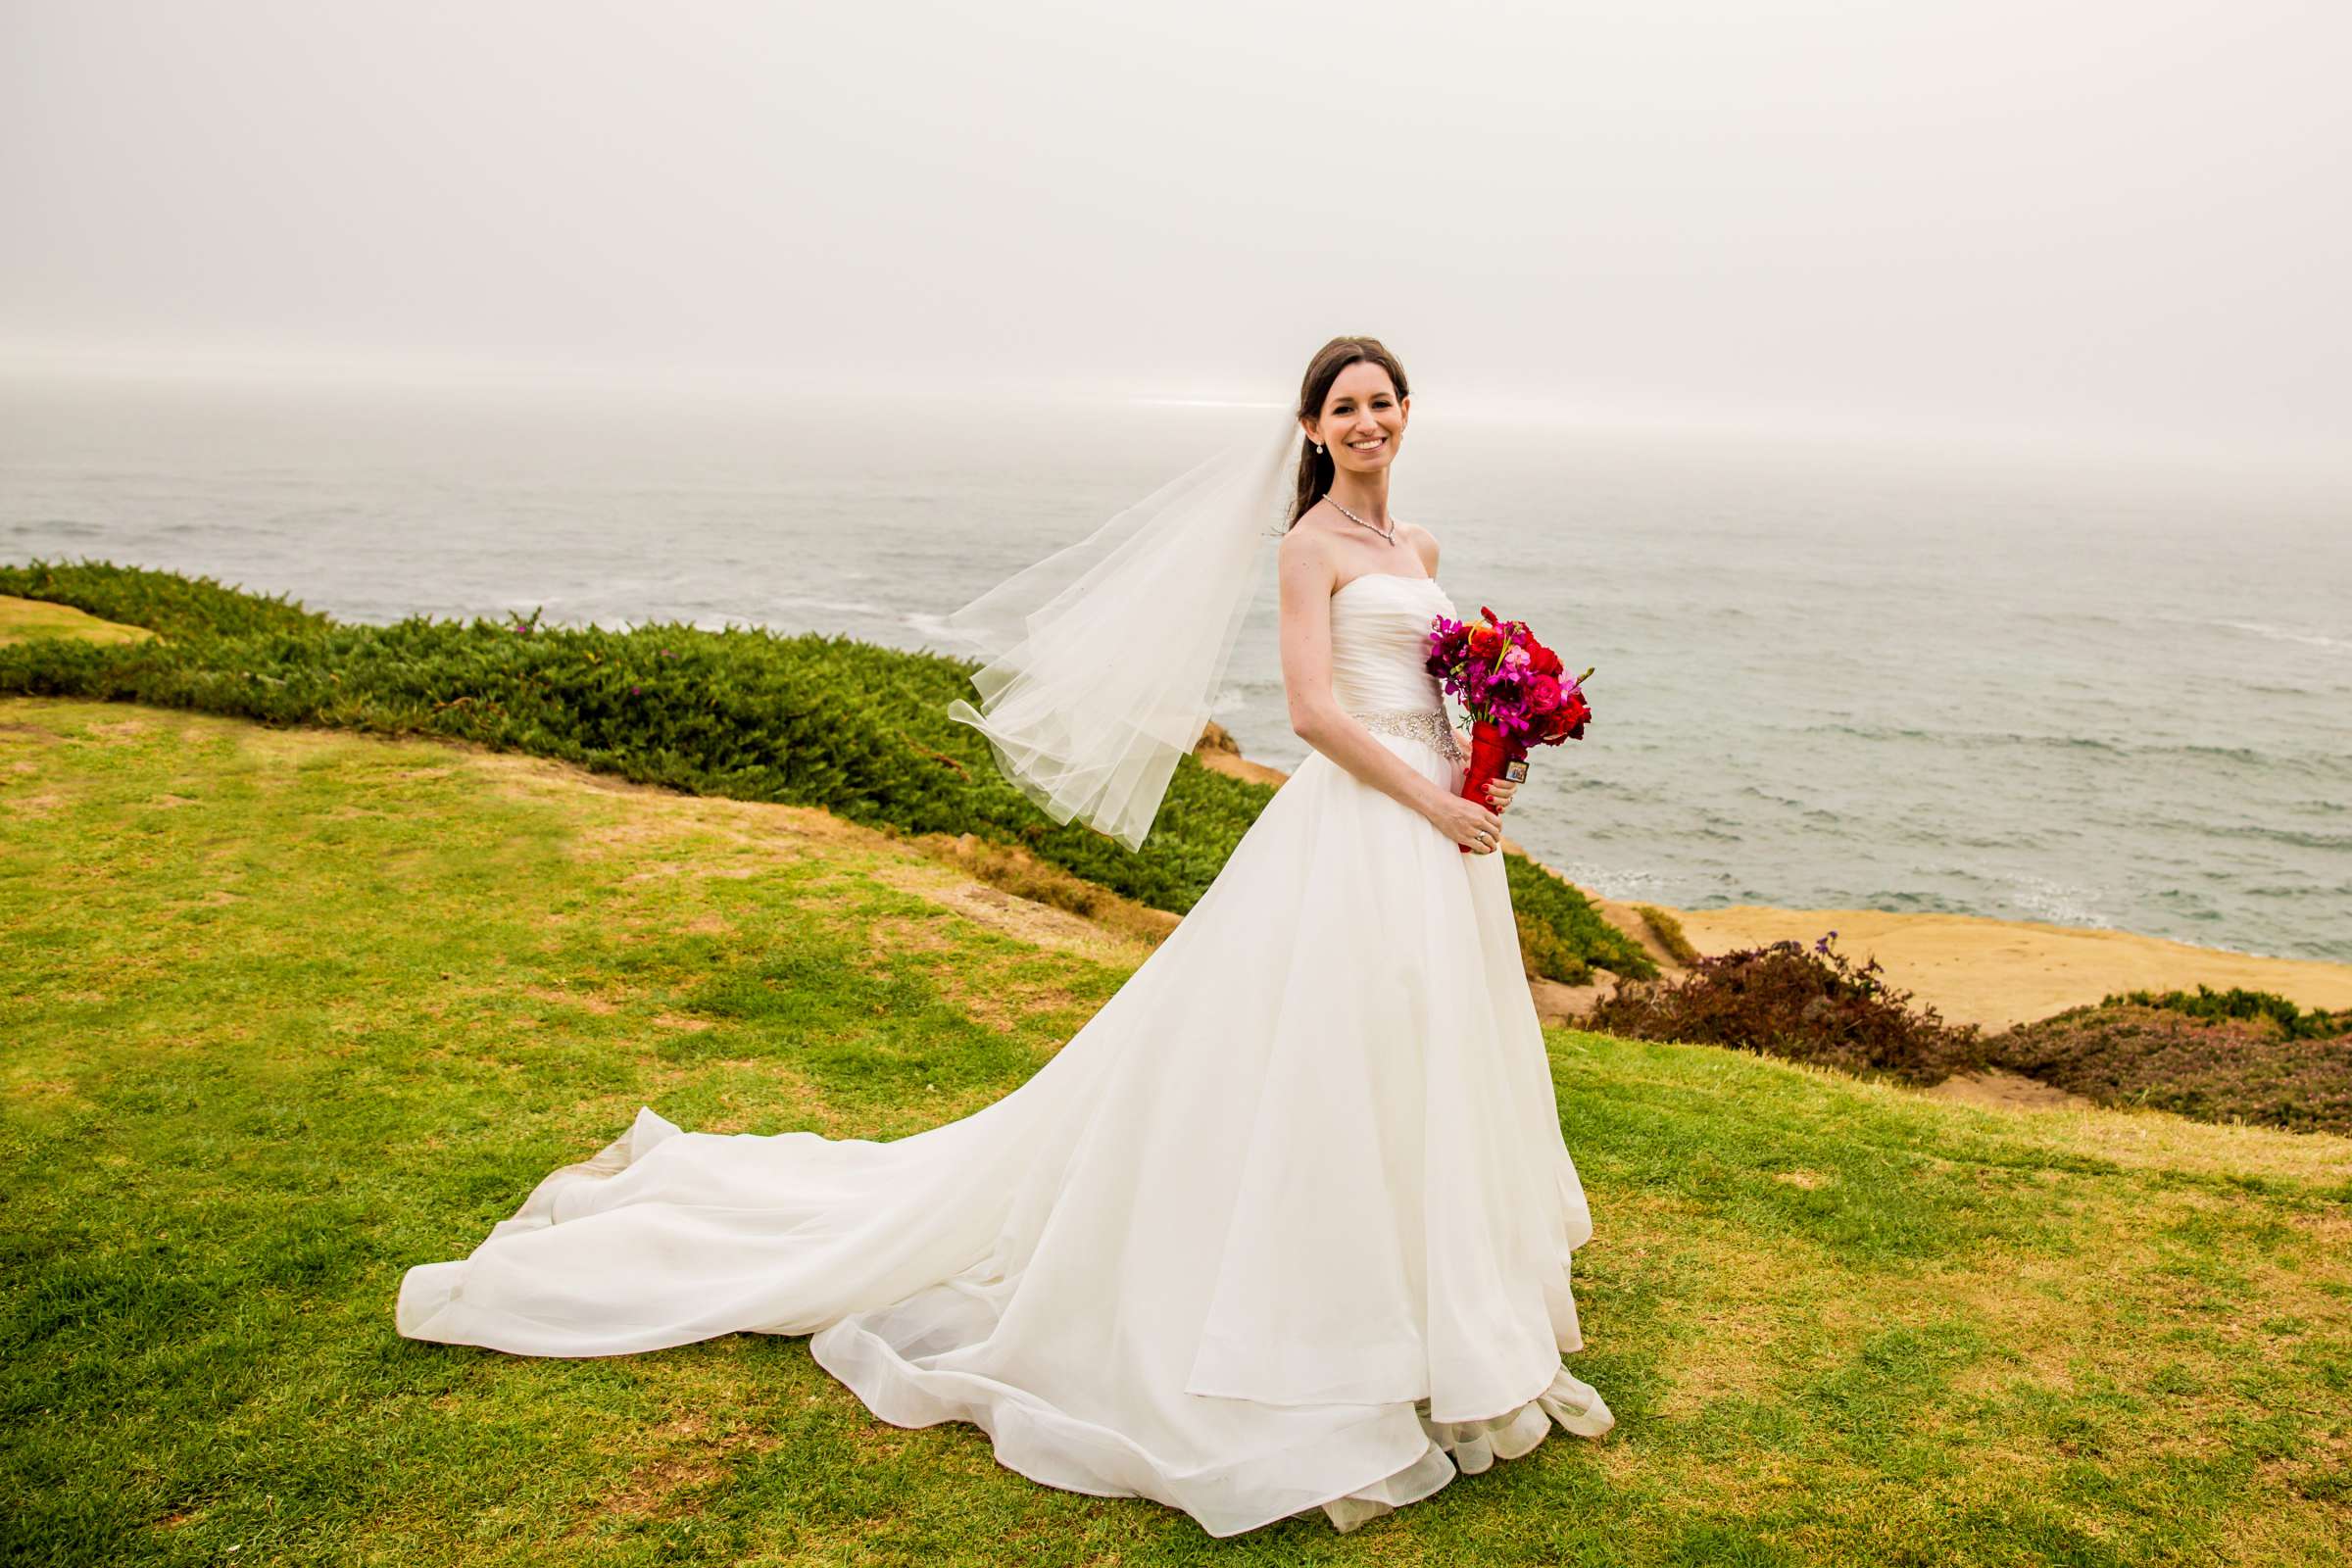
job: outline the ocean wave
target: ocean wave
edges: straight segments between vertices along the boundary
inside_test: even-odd
[[[1908,890],[1882,890],[1856,896],[1840,896],[1837,901],[1838,905],[1896,913],[1966,913],[1975,912],[1969,905],[1936,892]]]
[[[78,519],[32,517],[19,520],[9,526],[9,533],[37,533],[40,537],[84,538],[97,537],[114,531],[110,525]]]
[[[1864,740],[1923,741],[1940,745],[1972,745],[2045,746],[2065,750],[2082,750],[2120,755],[2128,749],[2125,745],[2089,736],[2070,735],[2032,735],[2010,732],[1943,730],[1879,725],[1840,723],[1802,726],[1798,733],[1836,735]]]
[[[901,622],[925,639],[934,640],[959,652],[967,647],[965,639],[946,626],[947,616],[942,613],[916,612],[904,614]]]
[[[2083,610],[2048,611],[2042,609],[2015,612],[2016,618],[2027,621],[2065,626],[2082,625],[2125,626],[2138,623],[2107,612]]]
[[[2246,839],[2282,844],[2299,848],[2352,852],[2352,833],[2327,833],[2247,823],[2234,824],[2203,823],[2198,825],[2204,832],[2218,837]]]
[[[2158,760],[2191,758],[2240,762],[2269,768],[2283,767],[2327,771],[2331,766],[2352,776],[2342,758],[2332,754],[2310,754],[2197,742],[2119,741],[2084,735],[1950,730],[1833,723],[1797,727],[1796,733],[1807,735],[1834,735],[1865,740],[1913,741],[1958,748],[2016,748],[2086,753],[2123,758]]]
[[[2276,626],[2260,622],[2226,620],[2210,620],[2203,624],[2242,632],[2273,641],[2282,641],[2334,653],[2352,654],[2352,639],[2297,628]]]
[[[1630,783],[1588,773],[1567,772],[1554,774],[1564,788],[1576,794],[1596,794],[1628,799],[1649,799],[1649,792]],[[1536,775],[1531,766],[1531,781]]]

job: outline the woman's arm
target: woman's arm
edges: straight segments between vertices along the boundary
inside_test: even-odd
[[[1330,601],[1337,574],[1330,560],[1311,537],[1292,533],[1278,549],[1282,664],[1293,731],[1358,779],[1413,809],[1460,843],[1472,843],[1480,826],[1499,838],[1499,817],[1474,803],[1459,799],[1419,771],[1340,708],[1331,688]]]

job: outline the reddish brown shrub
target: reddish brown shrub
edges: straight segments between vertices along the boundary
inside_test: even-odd
[[[1636,1037],[1720,1045],[1913,1084],[1933,1084],[1981,1064],[1981,1043],[1976,1026],[1946,1024],[1933,1005],[1911,1006],[1912,994],[1886,985],[1875,957],[1858,966],[1833,948],[1834,930],[1807,948],[1794,940],[1699,958],[1680,980],[1625,984],[1596,1006],[1588,1021],[1594,1030]]]
[[[2266,1012],[2248,1017],[2200,1016],[2169,1006],[2114,999],[2011,1029],[1987,1043],[1991,1061],[2104,1103],[2154,1107],[2213,1122],[2243,1121],[2298,1130],[2352,1134],[2352,1033],[2326,1038],[2300,1037]]]

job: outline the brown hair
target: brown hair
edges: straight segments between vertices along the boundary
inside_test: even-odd
[[[1332,339],[1313,356],[1302,378],[1298,413],[1299,419],[1319,419],[1325,399],[1339,374],[1351,365],[1370,361],[1386,370],[1400,401],[1409,394],[1405,373],[1395,356],[1373,337],[1344,336]],[[1296,490],[1289,520],[1291,526],[1323,496],[1333,478],[1336,464],[1328,452],[1315,452],[1301,433]]]

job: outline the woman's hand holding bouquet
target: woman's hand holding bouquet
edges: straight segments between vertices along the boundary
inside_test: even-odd
[[[1440,616],[1433,619],[1427,669],[1440,676],[1444,690],[1460,698],[1470,718],[1470,760],[1460,794],[1464,799],[1499,811],[1523,776],[1529,748],[1582,738],[1592,712],[1583,694],[1583,683],[1593,671],[1568,678],[1559,656],[1537,640],[1525,621],[1501,621],[1484,605],[1479,622],[1462,622]],[[1498,803],[1493,793],[1497,782],[1507,785]]]

